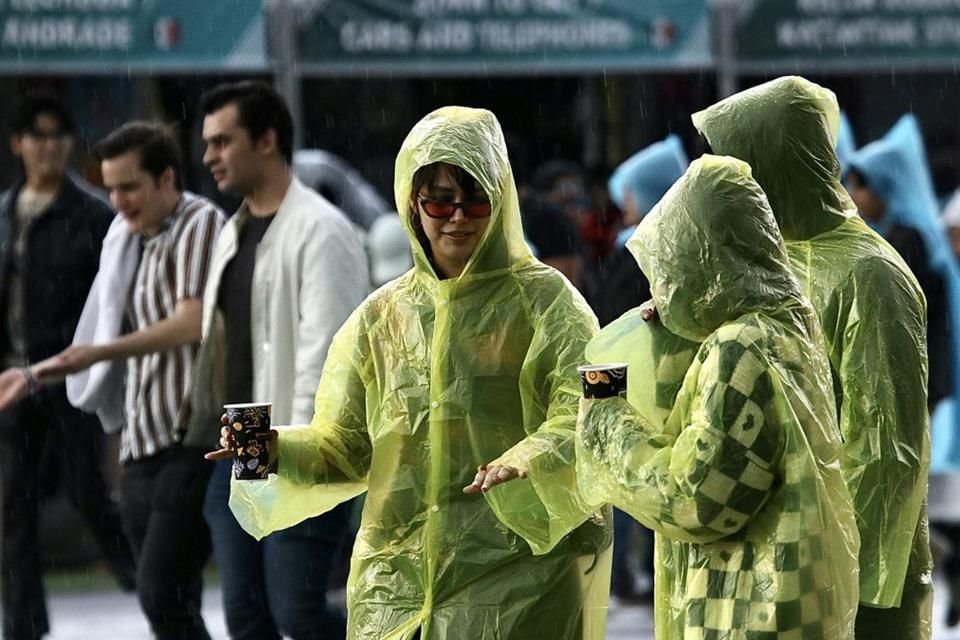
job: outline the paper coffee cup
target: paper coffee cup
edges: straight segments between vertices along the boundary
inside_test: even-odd
[[[236,446],[236,453],[233,463],[234,477],[238,480],[260,480],[267,479],[269,472],[269,453],[272,403],[249,403],[245,404],[228,404],[224,406],[228,421]]]
[[[585,365],[578,368],[583,388],[584,399],[598,399],[616,397],[626,397],[627,391],[627,371],[628,365],[624,363],[610,363],[606,364]]]

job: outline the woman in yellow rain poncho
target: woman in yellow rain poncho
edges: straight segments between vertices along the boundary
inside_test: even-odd
[[[830,360],[843,447],[842,467],[856,510],[861,539],[860,562],[860,610],[856,627],[858,639],[922,640],[931,638],[932,580],[925,505],[930,454],[927,399],[926,305],[921,289],[900,256],[856,215],[856,208],[839,181],[839,166],[834,147],[839,127],[839,109],[833,93],[800,77],[784,77],[736,94],[693,116],[693,121],[715,152],[747,161],[769,201],[786,243],[791,266],[818,315]]]
[[[325,511],[363,491],[367,493],[348,580],[348,636],[353,639],[406,640],[418,633],[423,640],[531,640],[536,638],[600,640],[603,636],[609,583],[610,529],[608,514],[592,514],[579,502],[572,460],[579,388],[575,367],[582,363],[584,346],[596,331],[596,321],[584,301],[559,273],[533,259],[523,239],[516,191],[500,126],[491,112],[448,106],[425,117],[411,131],[398,154],[395,181],[396,202],[413,247],[415,268],[368,297],[334,338],[317,394],[315,414],[311,426],[279,430],[279,471],[266,482],[234,482],[230,505],[244,529],[259,537]],[[501,469],[524,476],[475,496],[464,492],[480,465],[506,452],[513,466]]]
[[[847,640],[852,637],[857,598],[857,530],[850,498],[839,470],[840,440],[834,411],[828,364],[814,314],[789,269],[784,246],[767,201],[745,163],[731,158],[705,156],[696,162],[640,225],[628,244],[651,283],[651,292],[663,325],[672,333],[701,344],[663,428],[652,427],[625,399],[582,400],[575,461],[580,488],[588,504],[611,503],[657,532],[656,634],[662,640],[721,638],[728,640]],[[629,385],[650,385],[655,381],[630,377]]]

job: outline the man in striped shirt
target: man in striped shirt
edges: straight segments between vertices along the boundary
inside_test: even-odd
[[[120,127],[97,145],[104,182],[119,217],[111,232],[133,234],[139,241],[139,263],[132,265],[129,291],[125,291],[125,334],[103,343],[75,345],[32,368],[36,379],[42,383],[84,370],[97,363],[126,361],[125,420],[122,428],[120,457],[124,467],[121,489],[121,517],[137,561],[137,590],[141,606],[157,638],[209,638],[200,612],[202,570],[210,554],[209,534],[202,513],[203,498],[212,466],[201,457],[208,443],[194,440],[188,396],[192,370],[200,341],[202,297],[214,243],[225,218],[223,212],[209,200],[181,190],[180,151],[172,133],[163,125],[135,122]],[[124,294],[116,290],[97,292],[102,299]],[[100,264],[117,263],[104,254]]]

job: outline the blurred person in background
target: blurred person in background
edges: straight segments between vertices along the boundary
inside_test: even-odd
[[[947,625],[953,626],[960,622],[960,549],[960,502],[956,498],[960,485],[960,431],[957,424],[957,395],[955,392],[936,406],[931,417],[932,440],[930,494],[931,528],[931,542],[937,552],[936,563],[942,568],[947,579],[950,603],[947,613]],[[941,217],[941,223],[949,241],[954,258],[960,261],[960,198],[954,197],[947,205]],[[951,335],[951,348],[955,338]],[[959,369],[953,368],[954,376]]]
[[[735,157],[750,163],[754,177],[768,198],[786,244],[792,268],[818,316],[831,366],[843,445],[842,470],[856,509],[860,539],[860,599],[856,638],[929,639],[932,631],[932,562],[928,540],[926,502],[930,450],[927,394],[926,307],[922,291],[903,259],[856,214],[856,207],[841,183],[836,148],[840,124],[839,109],[834,93],[801,77],[787,76],[747,89],[693,115],[693,123],[715,153]]]
[[[30,366],[61,351],[69,345],[98,268],[102,243],[114,215],[98,193],[66,170],[73,143],[74,123],[62,105],[53,99],[31,98],[16,104],[11,120],[11,148],[22,164],[23,178],[0,196],[0,334],[0,366],[7,369],[0,377],[0,469],[3,494],[2,571],[3,637],[8,640],[26,640],[43,637],[50,630],[41,570],[38,527],[40,503],[59,477],[70,500],[83,517],[108,564],[124,591],[134,589],[133,557],[123,532],[117,506],[111,499],[102,473],[103,436],[98,419],[71,406],[62,383],[41,388]],[[43,467],[46,451],[52,452],[56,468]]]
[[[198,426],[187,399],[200,337],[201,296],[208,272],[213,245],[225,216],[212,202],[183,190],[180,149],[171,130],[157,123],[135,122],[120,127],[97,144],[95,152],[101,162],[103,180],[118,214],[104,239],[99,271],[88,295],[71,347],[31,367],[40,385],[55,384],[66,376],[71,403],[98,414],[106,427],[120,429],[121,489],[121,518],[136,561],[136,587],[139,600],[154,635],[160,639],[209,639],[201,613],[202,572],[210,553],[210,540],[202,515],[203,498],[212,466],[196,452],[203,443],[203,425]]]
[[[521,203],[524,230],[527,240],[536,248],[538,259],[559,271],[579,289],[581,282],[581,259],[578,254],[581,244],[579,230],[581,216],[586,210],[586,190],[581,168],[574,162],[556,160],[547,163],[537,169],[532,179],[530,187]]]
[[[652,144],[633,155],[616,168],[609,178],[607,186],[612,201],[623,213],[623,227],[618,233],[612,253],[603,261],[602,272],[603,279],[601,295],[597,296],[593,306],[601,326],[605,326],[629,310],[650,299],[649,284],[632,256],[626,248],[626,243],[644,216],[682,174],[689,163],[681,141],[677,135],[671,135],[662,141]]]
[[[287,105],[272,87],[254,81],[215,86],[202,98],[204,161],[221,191],[245,198],[228,222],[214,252],[209,281],[204,295],[203,344],[197,367],[199,381],[194,390],[194,406],[207,417],[211,445],[215,443],[223,403],[272,402],[272,420],[279,424],[310,422],[314,411],[314,395],[333,335],[370,290],[366,258],[357,232],[344,213],[295,177],[292,171],[293,123]],[[242,530],[228,507],[233,461],[218,461],[208,489],[204,512],[212,534],[214,551],[221,574],[223,603],[228,631],[234,640],[343,639],[347,622],[341,611],[327,601],[328,584],[335,557],[349,526],[350,505],[346,504],[259,541]]]
[[[605,172],[593,172],[589,177],[589,194],[586,202],[587,210],[579,209],[579,243],[578,247],[581,263],[581,290],[595,311],[602,305],[606,289],[606,274],[604,266],[615,250],[617,237],[623,226],[623,212],[612,202],[607,186],[609,175]]]
[[[932,526],[951,542],[950,556],[943,566],[951,593],[946,623],[953,627],[960,619],[960,511],[956,505],[956,495],[960,487],[960,452],[955,451],[944,437],[958,433],[956,415],[949,407],[939,405],[959,392],[954,376],[960,369],[960,356],[954,336],[960,336],[960,269],[951,248],[949,237],[939,219],[939,211],[919,125],[912,113],[902,117],[883,138],[867,145],[851,155],[846,181],[861,216],[895,248],[911,269],[924,292],[927,302],[927,346],[929,361],[928,388],[928,408],[934,415],[931,450],[937,464],[931,463],[928,510]],[[941,427],[946,423],[953,423],[947,431]]]

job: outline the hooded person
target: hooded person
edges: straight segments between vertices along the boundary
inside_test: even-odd
[[[347,592],[349,638],[448,640],[545,638],[599,640],[603,637],[609,586],[610,513],[590,511],[579,498],[572,461],[579,389],[576,371],[597,323],[583,299],[559,273],[532,258],[523,238],[515,186],[500,126],[493,114],[484,110],[447,106],[424,117],[409,133],[396,159],[395,198],[413,250],[415,268],[371,294],[335,336],[317,393],[312,425],[279,430],[276,447],[279,473],[262,482],[234,482],[230,505],[244,529],[259,537],[317,514],[366,491],[366,499],[354,549]],[[487,481],[471,482],[478,468],[495,472]],[[482,465],[500,455],[500,464]]]
[[[649,285],[624,245],[643,217],[683,173],[689,163],[680,138],[674,134],[670,136],[639,151],[619,165],[610,176],[607,186],[611,199],[624,214],[625,228],[618,234],[612,251],[603,261],[601,268],[602,280],[601,291],[592,301],[601,326],[605,326],[624,313],[649,299]]]
[[[857,598],[857,533],[852,504],[840,470],[841,445],[834,409],[829,367],[814,313],[790,270],[783,242],[765,197],[746,164],[731,158],[706,155],[696,161],[640,225],[628,245],[649,280],[661,321],[672,333],[701,344],[662,429],[651,424],[623,398],[581,401],[576,454],[580,489],[589,504],[611,503],[658,532],[655,625],[658,640],[693,638],[847,640],[853,632]]]
[[[608,191],[612,200],[624,213],[625,228],[617,237],[617,247],[624,247],[641,219],[663,196],[675,181],[679,179],[687,167],[689,162],[680,139],[677,135],[671,134],[661,141],[648,146],[627,159],[615,169],[608,181]]]
[[[834,93],[800,77],[784,77],[738,93],[694,115],[692,120],[714,152],[732,156],[747,162],[768,199],[786,244],[790,265],[817,314],[829,356],[843,447],[842,470],[854,503],[860,535],[860,605],[857,626],[857,638],[930,638],[931,631],[932,580],[925,502],[930,450],[927,409],[925,328],[926,306],[920,287],[900,256],[856,215],[856,208],[840,181],[835,147],[839,123],[839,110]]]

